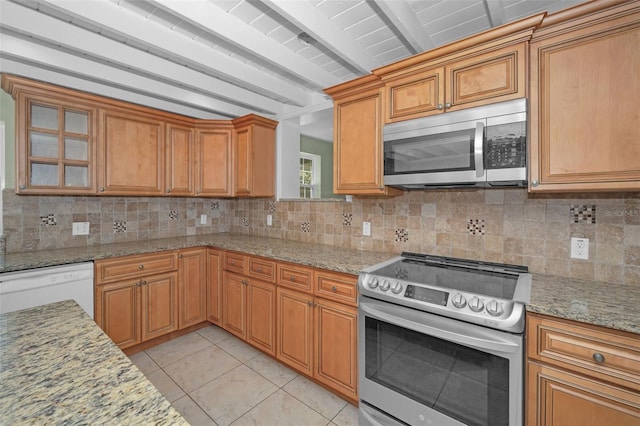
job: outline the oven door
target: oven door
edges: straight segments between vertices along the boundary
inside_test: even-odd
[[[398,421],[413,425],[448,425],[517,426],[523,424],[523,335],[516,335],[470,324],[362,296],[359,305],[359,360],[360,424],[387,425]]]

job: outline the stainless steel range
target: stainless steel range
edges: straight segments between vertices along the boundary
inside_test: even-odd
[[[531,278],[526,267],[448,258],[403,252],[400,256],[367,269],[359,275],[359,368],[360,424],[462,425],[523,425],[523,403],[524,337],[525,305],[530,300]]]

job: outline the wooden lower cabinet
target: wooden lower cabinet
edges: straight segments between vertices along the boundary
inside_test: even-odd
[[[207,249],[206,255],[207,281],[206,289],[207,293],[207,320],[212,323],[220,326],[222,321],[222,254],[219,250]]]
[[[180,302],[179,329],[181,329],[206,321],[207,317],[207,290],[206,249],[202,248],[180,250],[178,255],[179,259],[179,304]]]
[[[278,287],[277,292],[277,337],[276,356],[278,360],[324,384],[331,389],[353,401],[357,401],[357,309],[300,292]]]
[[[222,285],[222,298],[223,304],[222,327],[226,330],[256,347],[271,355],[275,355],[275,312],[276,290],[274,284],[252,279],[240,274],[224,271]]]
[[[97,323],[114,342],[122,349],[127,348],[178,329],[178,277],[176,272],[149,276],[133,280],[129,280],[96,286],[96,307],[95,318]]]

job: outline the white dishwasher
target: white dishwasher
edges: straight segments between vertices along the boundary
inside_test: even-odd
[[[0,314],[65,300],[74,299],[93,319],[93,273],[94,269],[93,262],[85,262],[60,266],[40,268],[14,272],[0,273]]]

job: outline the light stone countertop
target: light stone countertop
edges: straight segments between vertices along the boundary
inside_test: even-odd
[[[77,304],[73,301],[65,301],[0,315],[0,424],[12,425],[55,424],[124,424],[189,425],[186,421]]]
[[[222,233],[188,237],[183,237],[110,244],[78,248],[11,254],[0,256],[0,273],[27,269],[167,250],[203,246],[216,247],[329,270],[357,275],[363,269],[394,257],[400,254],[356,250],[342,247],[231,233]],[[589,281],[547,275],[533,274],[531,302],[526,306],[528,311],[636,333],[640,333],[640,315],[637,308],[640,304],[640,287]]]

